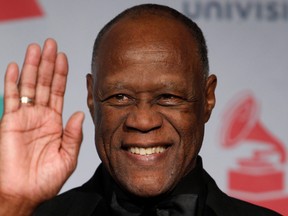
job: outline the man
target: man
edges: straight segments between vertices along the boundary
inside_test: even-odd
[[[28,47],[19,83],[17,86],[18,70],[16,64],[9,64],[5,79],[5,112],[1,123],[0,140],[0,215],[119,215],[124,216],[135,215],[222,215],[280,215],[269,210],[231,198],[220,191],[211,177],[203,170],[201,159],[198,155],[202,144],[205,123],[208,121],[215,103],[216,76],[209,73],[206,43],[201,31],[196,24],[175,10],[163,6],[153,5],[142,5],[126,10],[105,26],[99,34],[94,45],[92,64],[92,74],[87,74],[88,105],[95,127],[95,142],[98,153],[102,161],[95,174],[86,184],[56,197],[54,197],[76,166],[76,162],[82,137],[81,127],[83,120],[83,113],[77,113],[72,116],[63,130],[61,117],[68,66],[64,53],[57,53],[56,42],[51,39],[47,39],[41,55],[39,46],[34,44]]]

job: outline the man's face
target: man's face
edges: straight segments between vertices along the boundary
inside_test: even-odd
[[[206,81],[203,75],[196,51],[196,45],[187,29],[176,21],[163,18],[151,17],[146,17],[140,20],[135,21],[128,19],[122,20],[113,26],[105,35],[99,48],[99,55],[97,59],[97,72],[94,80],[88,75],[88,103],[95,125],[95,140],[98,153],[106,168],[113,177],[123,188],[136,195],[145,197],[156,196],[172,189],[179,181],[185,175],[194,167],[196,157],[200,149],[203,137],[205,123],[208,119],[215,102],[214,93],[216,78],[212,76]]]

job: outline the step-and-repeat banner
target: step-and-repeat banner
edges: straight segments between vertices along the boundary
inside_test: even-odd
[[[47,1],[43,0],[0,0],[0,116],[3,111],[3,82],[6,65],[11,61],[15,61],[21,65],[27,45],[32,42],[42,43],[48,37],[54,37],[58,42],[59,50],[66,52],[69,58],[70,72],[65,102],[64,121],[76,110],[82,110],[86,112],[86,119],[84,127],[84,139],[77,169],[61,191],[83,184],[93,173],[100,161],[95,150],[93,125],[86,107],[86,97],[85,76],[90,70],[90,64],[93,42],[100,28],[117,14],[127,8],[140,3],[158,3],[170,6],[182,12],[197,22],[204,32],[208,43],[211,73],[218,75],[217,104],[212,117],[207,125],[204,143],[201,153],[204,160],[204,166],[215,179],[222,190],[233,196],[277,210],[283,214],[288,216],[288,163],[287,159],[288,139],[288,0],[205,0],[151,1],[133,0],[119,1],[105,0],[101,1],[91,0],[84,1],[70,0]]]

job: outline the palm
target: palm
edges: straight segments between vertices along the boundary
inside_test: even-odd
[[[63,184],[73,171],[76,165],[77,157],[82,136],[81,129],[81,122],[84,116],[76,113],[68,122],[65,129],[62,125],[62,110],[66,79],[68,69],[66,60],[63,56],[55,58],[53,70],[50,74],[51,81],[46,81],[50,79],[45,77],[46,82],[51,85],[44,85],[39,87],[41,81],[40,77],[50,73],[41,68],[41,62],[35,73],[38,73],[37,84],[28,86],[33,86],[38,85],[34,91],[35,104],[19,104],[19,99],[8,95],[13,95],[13,86],[9,84],[9,79],[13,81],[13,68],[7,71],[5,82],[5,105],[4,115],[0,126],[0,192],[9,196],[19,196],[29,199],[36,204],[57,194]],[[18,93],[24,95],[29,95],[29,89],[25,89],[25,77],[28,73],[25,69],[25,64],[21,75]],[[55,48],[56,44],[50,40],[50,45]],[[46,51],[48,57],[55,53]],[[40,61],[43,61],[43,53]],[[27,80],[34,80],[28,77]],[[49,68],[48,64],[45,68]]]
[[[69,167],[65,167],[65,154],[58,151],[61,145],[62,125],[61,116],[46,108],[42,107],[26,107],[26,108],[10,114],[4,117],[2,124],[6,124],[5,129],[1,135],[1,140],[5,145],[2,146],[1,152],[5,153],[3,156],[0,152],[1,158],[2,170],[1,172],[6,174],[6,179],[10,181],[5,183],[5,187],[10,191],[12,190],[27,189],[27,193],[33,193],[33,196],[38,193],[42,194],[37,190],[42,190],[43,195],[48,196],[55,193],[59,188],[52,188],[56,186],[50,184],[49,176],[54,176],[58,173],[68,173],[72,169]],[[65,176],[57,174],[53,184],[59,184],[64,181]],[[7,154],[5,149],[10,150]],[[18,181],[21,177],[22,181]],[[34,188],[33,192],[30,188]]]

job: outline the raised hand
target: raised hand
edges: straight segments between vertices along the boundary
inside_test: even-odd
[[[63,128],[62,121],[63,100],[64,96],[68,70],[68,66],[67,59],[64,53],[57,53],[57,43],[52,39],[48,39],[45,43],[42,52],[40,47],[36,44],[30,45],[27,49],[23,67],[20,76],[18,66],[14,63],[9,64],[6,72],[4,88],[4,113],[0,125],[0,215],[29,215],[39,203],[56,195],[64,183],[74,170],[76,166],[80,145],[82,141],[82,125],[84,117],[83,113],[79,112],[71,116],[65,128]],[[11,206],[18,210],[12,213]],[[28,101],[29,97],[33,101]]]

